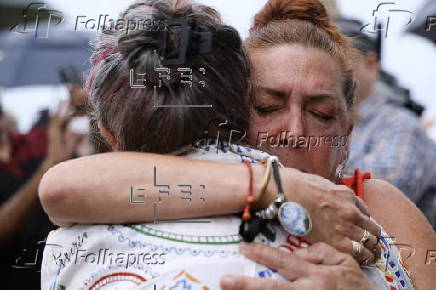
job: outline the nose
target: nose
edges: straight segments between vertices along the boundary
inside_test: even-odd
[[[301,108],[298,108],[298,106],[294,106],[289,110],[286,116],[284,116],[284,127],[286,127],[286,131],[288,131],[289,135],[291,135],[295,137],[304,136],[305,131],[304,128],[304,124],[302,116]]]

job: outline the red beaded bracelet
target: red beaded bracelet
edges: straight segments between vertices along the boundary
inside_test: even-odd
[[[245,205],[242,218],[245,221],[247,221],[251,219],[251,215],[250,211],[251,209],[251,205],[254,201],[253,192],[253,169],[250,161],[246,160],[244,160],[243,163],[248,167],[249,171],[249,185],[247,193],[246,205]]]

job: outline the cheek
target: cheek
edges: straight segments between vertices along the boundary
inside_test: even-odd
[[[273,125],[277,123],[276,122],[272,122],[259,117],[256,113],[252,112],[250,118],[250,125],[247,136],[250,144],[255,145],[259,135],[260,134],[264,132],[268,133],[268,135],[270,135],[274,132],[275,132],[277,128]]]
[[[336,169],[341,161],[348,142],[347,131],[343,125],[347,123],[344,119],[340,122],[337,122],[337,124],[322,132],[318,132],[309,135],[318,137],[319,145],[315,149],[309,152],[308,157],[311,161],[313,172],[326,178],[331,180],[335,180]]]
[[[338,146],[332,146],[324,144],[320,144],[319,146],[308,151],[305,157],[305,161],[309,166],[310,173],[316,174],[321,176],[327,179],[334,180],[335,176],[336,169],[339,163],[342,150],[342,147]]]

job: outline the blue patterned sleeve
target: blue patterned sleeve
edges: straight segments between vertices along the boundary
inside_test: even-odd
[[[406,194],[415,203],[421,199],[425,189],[428,187],[434,177],[434,167],[435,161],[430,158],[428,153],[435,149],[435,146],[427,136],[425,132],[416,121],[410,118],[399,118],[395,120],[390,119],[390,127],[376,128],[371,135],[371,142],[366,142],[365,146],[358,146],[353,148],[361,148],[355,154],[348,164],[348,168],[358,168],[364,171],[368,171],[372,173],[373,178],[383,179],[393,184]],[[359,136],[353,136],[353,142],[360,142]]]

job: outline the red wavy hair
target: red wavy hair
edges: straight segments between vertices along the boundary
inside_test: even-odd
[[[319,0],[269,0],[265,5],[262,10],[255,15],[253,27],[250,30],[250,35],[245,42],[248,49],[254,49],[269,48],[284,44],[298,44],[308,47],[319,49],[325,52],[337,60],[340,66],[343,78],[343,91],[348,107],[352,107],[355,88],[352,67],[352,61],[356,54],[355,50],[351,47],[350,40],[345,36],[339,33],[337,27],[333,24],[325,7]]]

